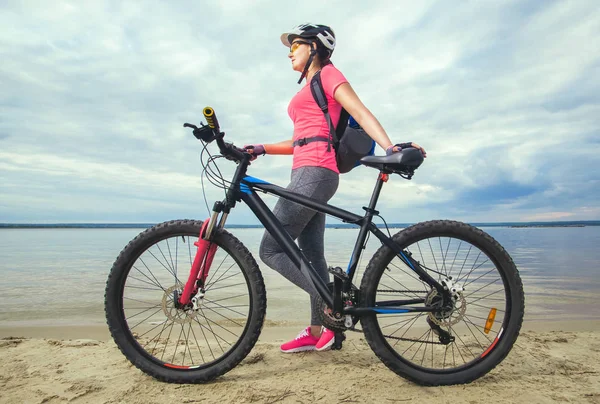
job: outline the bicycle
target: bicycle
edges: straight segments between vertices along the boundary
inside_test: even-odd
[[[121,251],[110,272],[105,291],[105,313],[112,337],[123,354],[139,369],[161,381],[180,383],[196,383],[210,381],[232,369],[248,355],[260,335],[266,311],[266,291],[260,270],[252,255],[243,244],[224,228],[228,214],[240,201],[245,203],[314,286],[321,298],[323,324],[337,333],[333,349],[341,349],[345,331],[362,331],[356,327],[359,322],[370,347],[386,366],[399,375],[422,385],[443,385],[468,383],[488,373],[506,357],[516,340],[523,320],[524,302],[523,286],[517,269],[510,256],[498,242],[481,230],[460,222],[441,220],[417,223],[389,237],[371,221],[380,214],[375,209],[383,185],[393,173],[410,180],[424,159],[418,150],[409,148],[390,156],[369,156],[361,159],[361,164],[379,171],[371,198],[363,216],[327,204],[323,204],[246,174],[251,157],[245,150],[225,142],[213,109],[208,107],[202,111],[209,125],[185,124],[206,147],[215,140],[222,156],[237,163],[235,174],[228,184],[220,177],[226,195],[224,200],[215,202],[211,218],[204,221],[184,220],[164,222],[142,232]],[[290,200],[360,227],[347,269],[329,268],[334,281],[326,283],[320,279],[304,255],[256,192],[262,192]],[[369,233],[383,243],[368,263],[359,288],[352,283]]]

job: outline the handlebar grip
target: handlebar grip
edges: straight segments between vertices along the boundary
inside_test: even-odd
[[[218,121],[213,108],[209,107],[205,107],[203,110],[203,114],[210,128],[213,129],[214,133],[218,135],[220,131]]]

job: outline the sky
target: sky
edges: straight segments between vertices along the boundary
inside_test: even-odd
[[[384,187],[378,207],[387,222],[410,223],[433,219],[452,219],[470,222],[600,220],[600,9],[595,1],[351,1],[135,1],[0,1],[0,223],[154,223],[172,219],[208,217],[207,205],[223,198],[223,191],[202,180],[201,144],[182,123],[200,123],[203,106],[214,107],[227,140],[235,144],[272,143],[292,138],[293,126],[287,112],[288,102],[301,87],[279,36],[287,30],[306,22],[330,25],[336,33],[337,45],[331,61],[342,71],[363,102],[379,120],[394,143],[413,141],[425,147],[428,157],[410,182],[394,175]],[[378,172],[362,166],[340,177],[340,187],[330,203],[359,214],[368,203]],[[287,186],[291,168],[291,156],[264,156],[254,162],[247,173],[272,183]],[[248,207],[240,204],[229,217],[228,224],[258,224]],[[236,166],[220,158],[219,169],[228,180]],[[265,195],[269,207],[277,198]],[[216,144],[208,147],[216,155]]]

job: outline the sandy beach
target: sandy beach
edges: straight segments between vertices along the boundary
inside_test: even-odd
[[[514,348],[502,363],[484,377],[468,385],[440,387],[422,387],[397,376],[380,362],[359,333],[350,333],[341,351],[285,355],[279,352],[279,345],[297,335],[310,315],[306,293],[292,287],[278,274],[262,266],[268,293],[267,319],[258,343],[239,366],[211,383],[200,385],[178,385],[162,383],[146,375],[128,362],[111,339],[104,318],[104,284],[115,254],[131,236],[130,231],[104,230],[5,233],[2,255],[0,294],[0,403],[270,403],[396,403],[411,402],[445,404],[450,403],[600,403],[600,309],[595,296],[600,287],[596,276],[598,228],[585,228],[585,237],[580,236],[581,229],[514,230],[498,229],[497,236],[510,247],[522,273],[526,297],[526,312],[522,331]],[[240,234],[247,240],[259,239],[261,231],[249,230]],[[352,239],[352,233],[339,231],[334,237],[345,242]],[[331,256],[333,261],[342,261],[347,252],[341,250]],[[31,244],[41,251],[39,256],[28,254]],[[34,275],[37,282],[28,281]]]
[[[0,328],[0,403],[158,403],[304,403],[317,402],[340,403],[385,403],[418,401],[422,403],[469,403],[490,402],[515,403],[552,403],[557,402],[600,403],[600,325],[597,321],[561,322],[526,323],[516,345],[505,361],[486,376],[468,385],[440,387],[420,387],[396,375],[385,367],[372,352],[361,334],[351,333],[342,351],[316,352],[288,355],[279,352],[278,345],[299,330],[294,326],[266,326],[255,348],[239,366],[213,382],[201,385],[176,385],[159,382],[139,371],[124,358],[109,337],[105,327],[24,327]]]

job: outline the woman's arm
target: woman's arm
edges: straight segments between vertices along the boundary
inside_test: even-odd
[[[335,90],[334,97],[337,102],[341,104],[344,109],[352,116],[371,138],[381,147],[387,151],[393,145],[387,134],[375,116],[369,111],[356,94],[350,84],[346,82],[342,84]],[[412,146],[421,150],[424,156],[426,155],[425,150],[413,141]],[[398,147],[394,147],[394,151],[398,151]]]
[[[290,140],[285,140],[277,143],[271,144],[263,144],[245,145],[244,147],[249,153],[253,155],[252,161],[258,156],[266,154],[285,155],[293,154],[293,142],[290,138]]]
[[[293,154],[293,139],[288,139],[290,140],[285,140],[277,143],[271,144],[264,144],[265,154],[282,154],[284,155],[289,154]]]

